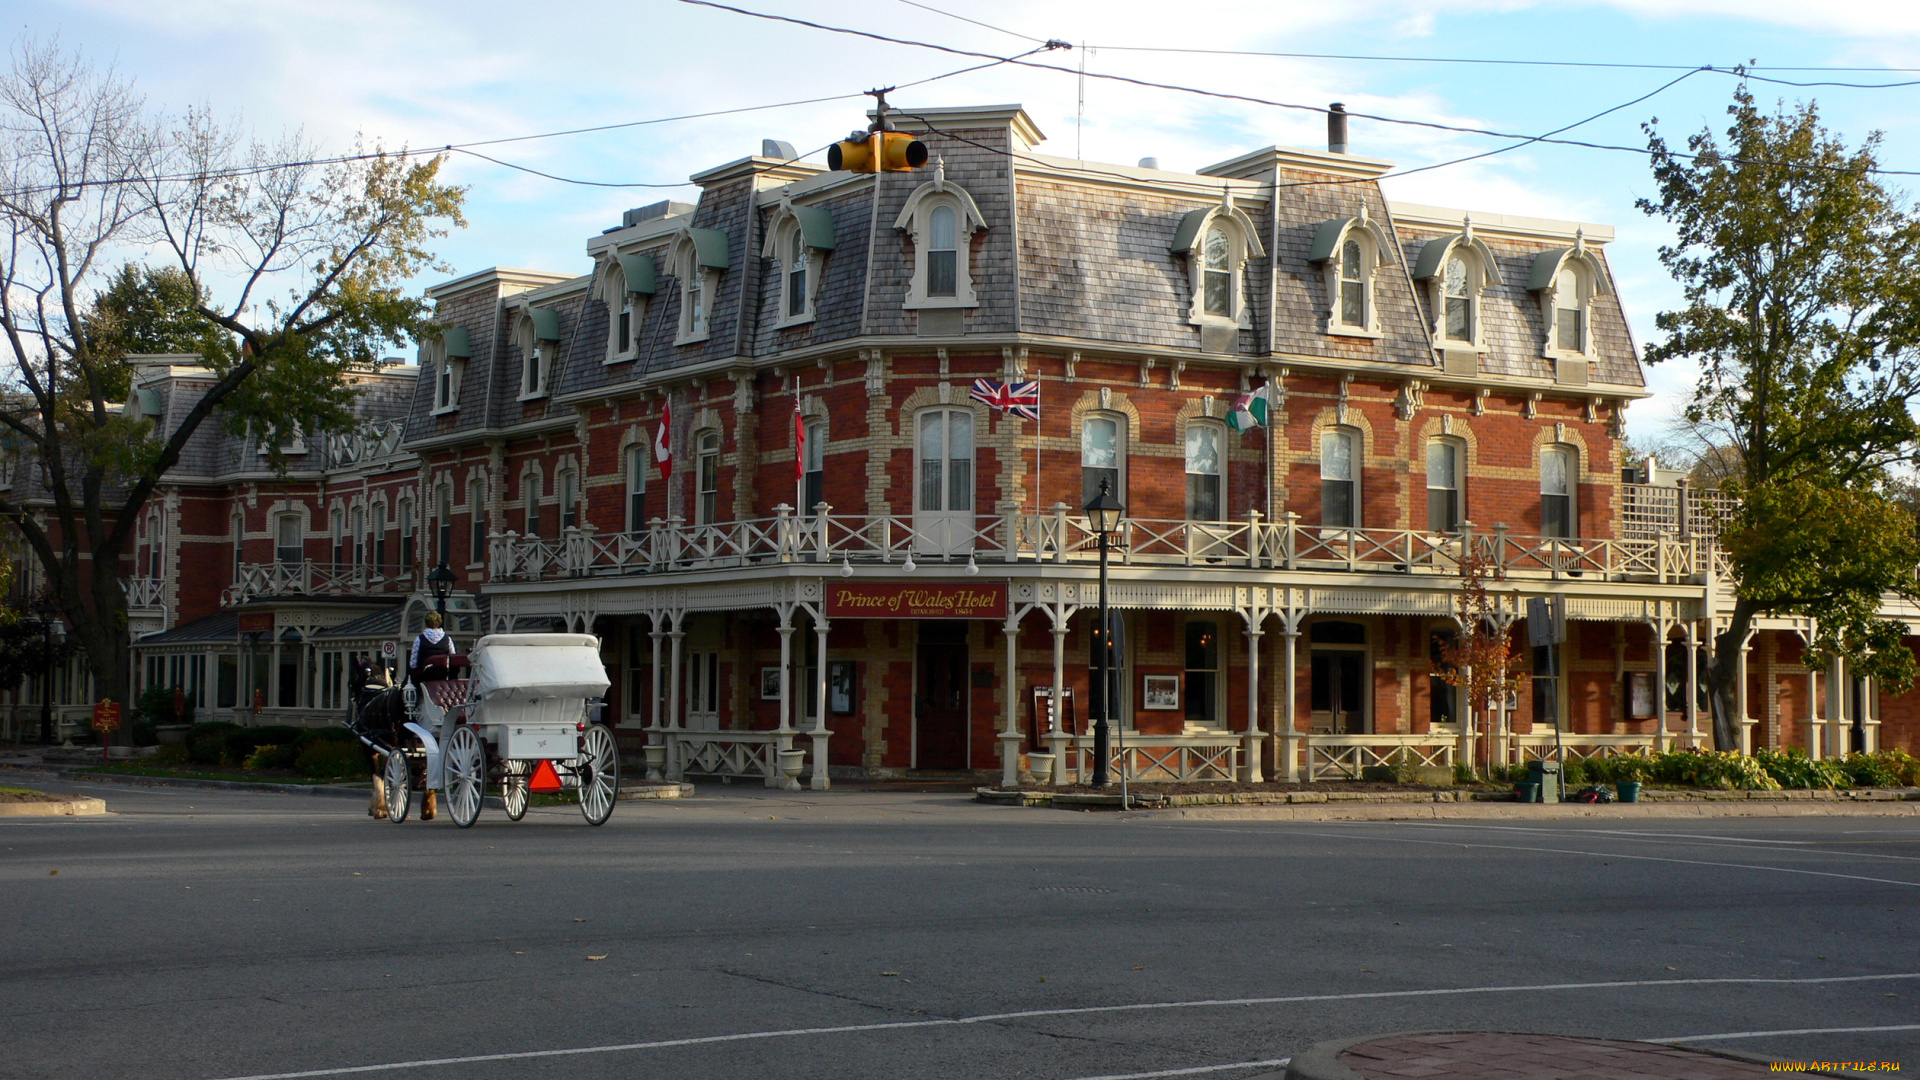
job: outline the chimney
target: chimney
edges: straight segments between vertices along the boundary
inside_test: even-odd
[[[1336,102],[1329,105],[1327,114],[1328,148],[1330,153],[1344,154],[1348,153],[1347,114],[1343,103]]]
[[[1138,162],[1138,167],[1144,169],[1151,169],[1156,170],[1160,167],[1158,158],[1154,156],[1141,157]]]

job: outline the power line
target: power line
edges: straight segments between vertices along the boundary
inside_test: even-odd
[[[1122,52],[1142,52],[1299,59],[1432,64],[1687,71],[1700,69],[1729,70],[1738,65],[1696,65],[1635,62],[1585,61],[1498,58],[1377,55],[1192,48],[1165,46],[1133,46],[1089,44],[1088,49]],[[1854,66],[1794,66],[1745,64],[1746,71],[1904,73],[1920,72],[1919,68]],[[1836,84],[1811,83],[1790,85],[1895,86],[1914,85],[1910,83],[1878,84]]]
[[[987,29],[1009,36],[1040,44],[1045,44],[1045,40],[1000,27],[912,0],[898,0],[903,4]]]
[[[908,39],[896,38],[867,31],[832,26],[793,17],[753,11],[710,0],[678,0],[685,4],[712,8],[761,19],[958,55],[998,59],[1023,67],[1071,75],[1079,74],[1076,69],[1022,59],[1003,57]],[[1348,116],[1390,124],[1532,142],[1629,153],[1646,156],[1653,151],[1640,147],[1528,135],[1481,128],[1349,111]],[[1154,81],[1088,70],[1084,76],[1143,87],[1325,115],[1329,111],[1326,107],[1261,98],[1255,96]],[[1920,175],[1920,171],[1875,168],[1863,171],[1878,175]],[[1840,171],[1859,171],[1827,166],[1802,166]],[[1699,70],[1722,71],[1711,66]],[[1059,47],[1072,47],[1061,41]]]

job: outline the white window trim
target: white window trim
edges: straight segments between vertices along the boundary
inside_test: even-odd
[[[1360,217],[1346,219],[1333,239],[1328,257],[1321,261],[1325,300],[1325,334],[1335,336],[1381,339],[1385,336],[1381,328],[1377,286],[1382,268],[1394,264],[1394,245],[1381,226],[1369,216],[1364,202]],[[1358,240],[1361,245],[1364,268],[1362,274],[1367,320],[1363,326],[1343,322],[1341,294],[1344,248],[1348,240]]]
[[[772,328],[780,329],[812,323],[816,318],[816,302],[830,250],[806,246],[807,273],[802,313],[794,314],[788,312],[790,255],[795,239],[802,235],[802,226],[798,217],[793,214],[790,203],[783,202],[775,211],[762,251],[762,257],[773,260],[777,268],[773,276],[776,283],[776,317]]]
[[[635,520],[633,512],[633,497],[638,494],[643,500],[648,491],[648,470],[654,467],[651,443],[637,441],[629,443],[622,449],[622,462],[623,516],[626,521],[628,534],[637,534],[647,530],[646,521]]]
[[[724,510],[720,504],[721,470],[724,465],[724,438],[718,428],[705,427],[693,433],[692,443],[694,471],[693,484],[695,525],[711,525],[719,523]],[[713,488],[702,487],[704,479],[704,465],[710,457],[713,463]],[[711,515],[707,512],[705,496],[710,492],[714,497]],[[705,444],[710,436],[712,440],[711,451]]]
[[[1467,476],[1468,467],[1467,446],[1465,440],[1455,435],[1440,435],[1429,438],[1425,444],[1428,449],[1435,444],[1449,445],[1454,452],[1452,484],[1456,504],[1455,513],[1457,520],[1454,529],[1435,529],[1429,513],[1426,522],[1428,532],[1439,534],[1457,532],[1461,523],[1470,520],[1468,507]],[[1433,492],[1431,462],[1424,462],[1422,492]]]
[[[436,400],[430,415],[443,415],[458,411],[461,385],[464,374],[465,362],[451,357],[441,356],[437,362],[448,375],[446,400]],[[440,397],[440,370],[436,370],[433,384],[433,388],[436,399]]]
[[[907,310],[977,308],[979,304],[971,269],[971,236],[987,228],[983,214],[969,193],[958,185],[946,180],[942,163],[936,167],[935,179],[919,186],[910,194],[893,227],[908,233],[914,248],[912,275],[903,308]],[[930,232],[930,218],[933,208],[944,205],[952,208],[956,215],[955,295],[951,297],[932,297],[928,295],[926,240]]]
[[[1185,249],[1189,274],[1189,323],[1193,325],[1230,326],[1237,329],[1252,329],[1252,307],[1247,298],[1245,271],[1249,259],[1266,256],[1258,228],[1249,216],[1233,204],[1230,194],[1220,206],[1212,208],[1199,221],[1189,247]],[[1230,309],[1226,316],[1208,314],[1204,309],[1205,243],[1214,226],[1224,227],[1229,244],[1229,261],[1232,278],[1229,291]]]
[[[551,368],[557,343],[537,339],[534,320],[530,310],[522,308],[514,324],[514,343],[520,349],[523,360],[523,368],[519,375],[517,401],[524,402],[547,397],[550,389]],[[532,364],[536,379],[536,388],[530,391],[526,388],[527,364]]]
[[[1551,538],[1562,543],[1576,543],[1581,539],[1582,509],[1579,489],[1581,482],[1583,458],[1580,446],[1566,442],[1547,442],[1542,445],[1536,468],[1536,475],[1540,484],[1541,534],[1545,534],[1545,500],[1550,495],[1545,486],[1545,462],[1548,455],[1564,455],[1567,464],[1566,475],[1568,510],[1568,536]]]
[[[1592,314],[1595,298],[1611,294],[1611,287],[1602,265],[1586,247],[1583,234],[1577,234],[1575,247],[1558,252],[1552,262],[1543,265],[1536,263],[1535,280],[1545,279],[1544,286],[1535,290],[1539,299],[1543,328],[1540,354],[1547,359],[1591,359],[1595,356]],[[1585,349],[1564,349],[1558,340],[1559,279],[1567,270],[1576,273],[1581,291],[1579,299]]]
[[[1429,332],[1434,349],[1487,353],[1485,328],[1485,292],[1499,283],[1499,264],[1494,252],[1474,234],[1469,220],[1461,233],[1430,242],[1422,252],[1420,269],[1425,270],[1431,263],[1431,272],[1424,278],[1429,306]],[[1444,334],[1446,313],[1445,308],[1444,277],[1447,265],[1455,255],[1464,255],[1468,266],[1468,299],[1471,305],[1472,341],[1447,338]]]
[[[1225,521],[1228,517],[1230,444],[1227,437],[1229,429],[1223,421],[1196,419],[1188,422],[1181,434],[1183,520],[1196,521]],[[1216,434],[1219,466],[1217,474],[1219,484],[1217,512],[1219,516],[1213,519],[1200,519],[1191,516],[1191,507],[1187,506],[1186,477],[1207,474],[1190,472],[1186,466],[1186,440],[1195,428],[1211,428]]]
[[[674,276],[680,285],[681,304],[677,322],[675,345],[685,345],[707,341],[710,336],[711,319],[721,271],[700,264],[696,245],[691,236],[683,234],[674,249]],[[703,297],[699,318],[695,321],[689,300],[690,284],[698,281]]]
[[[1363,479],[1366,442],[1365,432],[1358,428],[1342,425],[1326,427],[1320,432],[1315,449],[1315,463],[1320,481],[1326,481],[1324,440],[1329,433],[1347,435],[1352,440],[1352,452],[1350,456],[1352,471],[1351,486],[1352,523],[1348,525],[1330,525],[1325,522],[1326,510],[1323,500],[1321,508],[1321,529],[1335,531],[1361,530],[1365,528]]]
[[[955,514],[977,515],[980,502],[980,485],[979,462],[980,435],[986,426],[978,411],[957,403],[930,406],[917,410],[913,416],[913,477],[910,500],[914,513]],[[943,418],[950,413],[966,413],[972,417],[973,423],[969,452],[964,459],[951,457],[951,431],[944,432],[949,457],[942,458],[941,485],[942,510],[927,510],[922,505],[924,466],[922,428],[932,417],[941,416],[943,424],[951,423]],[[966,460],[970,465],[969,508],[957,511],[950,508],[952,485],[950,463],[956,460]]]
[[[603,364],[614,364],[633,360],[637,355],[637,340],[647,307],[647,298],[642,294],[634,294],[627,289],[625,273],[615,253],[610,254],[597,265],[593,285],[593,295],[606,305],[608,313],[607,340]],[[631,313],[628,339],[623,342],[618,340],[619,316],[623,304],[631,304]]]
[[[1086,469],[1085,459],[1087,426],[1096,421],[1111,421],[1115,426],[1116,486],[1111,495],[1123,505],[1127,505],[1127,493],[1130,435],[1130,419],[1127,414],[1115,411],[1102,410],[1085,413],[1081,419],[1080,430],[1082,470]]]

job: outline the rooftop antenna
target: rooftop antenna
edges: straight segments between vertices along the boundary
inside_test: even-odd
[[[1082,131],[1084,122],[1085,94],[1085,65],[1087,48],[1083,39],[1079,59],[1078,86],[1078,100],[1076,120],[1076,156],[1082,169],[1085,165],[1084,158]]]

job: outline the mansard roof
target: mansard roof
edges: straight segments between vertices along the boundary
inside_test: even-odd
[[[1439,372],[1425,290],[1411,275],[1424,245],[1457,231],[1460,212],[1388,203],[1376,182],[1390,161],[1281,146],[1259,149],[1193,173],[1084,162],[1035,153],[1043,135],[1018,106],[894,110],[892,120],[928,143],[934,163],[916,173],[829,173],[816,164],[748,156],[694,175],[702,190],[697,205],[652,207],[655,215],[590,238],[579,277],[490,269],[432,288],[443,321],[466,329],[472,351],[456,412],[432,417],[432,377],[420,380],[409,419],[408,439],[458,439],[473,432],[572,422],[572,400],[625,393],[679,376],[704,376],[859,347],[989,347],[1012,343],[1252,364],[1271,362]],[[1484,377],[1553,385],[1553,361],[1542,357],[1543,318],[1529,282],[1538,255],[1568,247],[1578,227],[1593,265],[1603,267],[1610,228],[1475,212],[1498,275],[1486,296]],[[907,306],[917,255],[900,214],[936,174],[965,193],[985,224],[966,243],[977,303],[935,320]],[[1252,228],[1243,274],[1249,325],[1202,348],[1187,253],[1174,251],[1181,227],[1211,208],[1229,209]],[[1363,218],[1387,244],[1373,285],[1378,337],[1328,334],[1327,253],[1314,248],[1329,222]],[[1640,397],[1644,382],[1616,290],[1603,289],[1592,299],[1593,381],[1600,392]],[[779,254],[768,247],[769,230],[803,210],[817,291],[812,320],[785,326]],[[516,391],[525,360],[512,338],[513,308],[526,305],[558,322],[549,397],[523,404]],[[595,273],[651,270],[653,292],[635,296],[636,346],[632,358],[608,363],[612,314]],[[698,342],[678,343],[690,269],[698,266],[711,284],[708,333]]]

